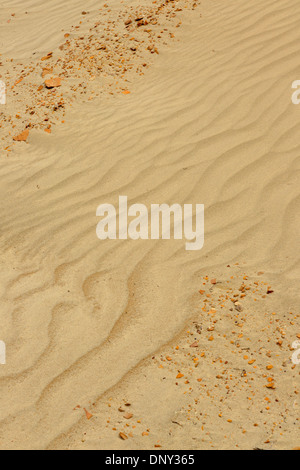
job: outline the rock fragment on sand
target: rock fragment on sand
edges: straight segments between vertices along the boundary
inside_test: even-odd
[[[50,89],[53,88],[60,87],[61,85],[61,78],[57,77],[53,78],[52,78],[45,80],[45,84],[46,88]]]
[[[46,55],[47,56],[42,57],[42,59],[40,60],[45,61],[51,59],[53,55],[53,52],[51,52]]]
[[[93,416],[89,411],[84,408],[84,409],[86,416],[86,417],[89,421]]]
[[[45,78],[46,76],[51,74],[52,72],[53,74],[53,69],[51,68],[44,68],[42,71],[42,77]]]
[[[12,139],[15,141],[18,142],[26,142],[28,138],[29,134],[29,130],[27,129],[22,132],[22,133]]]

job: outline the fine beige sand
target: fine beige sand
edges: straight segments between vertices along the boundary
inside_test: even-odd
[[[300,107],[291,103],[292,82],[299,79],[300,4],[298,0],[217,0],[156,2],[79,0],[43,2],[36,0],[2,0],[0,17],[0,78],[7,86],[7,105],[1,105],[0,127],[0,339],[7,345],[7,364],[0,366],[0,449],[293,449],[299,447],[299,365],[292,363],[293,343],[300,340],[299,311],[299,233]],[[119,195],[127,195],[131,203],[205,204],[205,245],[201,251],[185,251],[185,240],[98,240],[96,209],[102,203],[118,204]]]

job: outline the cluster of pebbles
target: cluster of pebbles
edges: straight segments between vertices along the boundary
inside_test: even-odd
[[[7,85],[7,105],[1,109],[0,124],[0,149],[10,153],[15,142],[26,142],[32,129],[39,129],[51,134],[53,127],[59,123],[64,123],[66,110],[73,102],[93,100],[98,98],[130,94],[130,85],[137,76],[142,76],[160,52],[160,48],[175,40],[177,30],[182,23],[180,16],[183,10],[194,10],[197,6],[197,1],[181,0],[158,0],[147,6],[133,7],[123,6],[117,10],[106,4],[97,12],[89,12],[83,11],[77,25],[73,26],[70,31],[62,31],[62,42],[55,51],[49,51],[44,55],[28,62],[16,61],[11,58],[3,58],[0,64],[0,79]]]
[[[249,447],[252,441],[267,449],[282,442],[286,446],[290,435],[299,425],[299,415],[296,410],[299,406],[299,367],[292,362],[294,340],[300,339],[299,324],[300,315],[294,311],[287,310],[276,294],[276,287],[271,286],[264,272],[246,274],[238,265],[225,268],[234,273],[219,279],[204,276],[201,282],[198,301],[199,313],[173,349],[166,350],[153,358],[153,364],[158,367],[163,379],[171,382],[185,398],[185,404],[178,412],[175,421],[177,431],[190,425],[192,434],[196,426],[200,437],[206,447],[214,447],[217,442],[228,442],[228,447]]]

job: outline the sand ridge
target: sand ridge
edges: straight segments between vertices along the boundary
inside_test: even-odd
[[[0,368],[1,417],[0,440],[1,449],[20,448],[165,448],[293,448],[299,446],[299,367],[292,365],[292,344],[299,334],[299,239],[299,108],[291,103],[291,83],[299,77],[298,54],[300,9],[297,0],[257,2],[205,0],[195,9],[180,11],[182,25],[155,54],[145,50],[152,63],[141,78],[136,72],[129,86],[113,95],[69,103],[59,125],[49,134],[38,128],[31,131],[27,142],[7,143],[12,152],[1,153],[0,169],[1,185],[0,271],[1,337],[7,344],[7,366]],[[127,194],[131,203],[204,203],[206,208],[205,247],[193,255],[184,251],[184,241],[99,241],[96,236],[96,207],[105,201],[117,205],[119,194]],[[67,11],[59,2],[52,2],[46,17],[39,1],[4,3],[6,18],[1,25],[2,65],[12,75],[14,66],[3,61],[10,56],[30,62],[33,51],[43,58],[61,46],[63,34],[72,34],[72,26],[89,19],[94,26],[96,2],[86,2],[83,16],[81,3],[74,0]],[[239,290],[244,282],[252,293],[239,300],[243,309],[239,316],[230,297],[244,294]],[[23,130],[23,123],[17,123],[16,133]],[[106,2],[118,10],[118,2]],[[145,8],[153,8],[152,2],[144,2]],[[120,431],[129,439],[120,439]],[[89,86],[97,85],[98,77]],[[189,348],[196,341],[198,348]]]

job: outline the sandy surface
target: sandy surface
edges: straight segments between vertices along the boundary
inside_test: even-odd
[[[291,103],[291,83],[299,78],[300,5],[298,0],[217,0],[157,2],[84,1],[71,0],[66,7],[61,1],[3,0],[0,21],[0,79],[6,82],[9,96],[0,116],[0,301],[0,339],[7,344],[7,364],[0,367],[0,449],[291,449],[299,446],[299,365],[292,364],[293,344],[299,337],[299,151],[300,107]],[[130,203],[205,203],[205,245],[202,251],[187,252],[183,241],[99,241],[96,236],[96,208],[105,201],[117,205],[120,193],[128,196]]]

